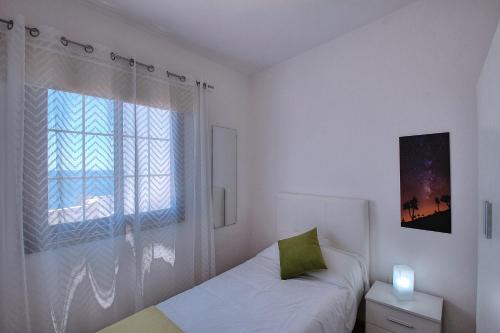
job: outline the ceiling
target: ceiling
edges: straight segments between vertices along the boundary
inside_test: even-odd
[[[106,8],[159,32],[178,42],[192,50],[219,63],[229,66],[247,74],[255,73],[336,37],[384,16],[416,0],[140,0],[84,0],[102,8]]]

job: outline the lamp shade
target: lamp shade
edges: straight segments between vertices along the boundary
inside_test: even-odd
[[[395,265],[393,268],[393,290],[394,294],[398,299],[403,300],[413,300],[414,282],[414,272],[412,268],[406,265]]]

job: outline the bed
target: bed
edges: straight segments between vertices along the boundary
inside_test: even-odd
[[[284,193],[277,195],[277,239],[286,238],[317,226],[323,254],[329,270],[313,272],[290,280],[281,280],[278,248],[276,243],[242,264],[199,285],[167,300],[148,310],[161,318],[161,313],[173,325],[171,332],[183,331],[187,333],[208,332],[228,333],[247,332],[293,332],[310,333],[325,332],[338,333],[351,332],[355,323],[358,306],[368,286],[369,258],[369,234],[368,201],[356,199]],[[124,325],[122,320],[122,329],[131,325]],[[142,318],[142,323],[149,320]]]

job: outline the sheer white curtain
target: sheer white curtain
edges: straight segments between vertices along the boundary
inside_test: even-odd
[[[208,120],[206,88],[200,82],[197,87],[196,100],[195,105],[198,112],[194,112],[195,134],[195,155],[194,157],[196,169],[194,173],[196,178],[194,195],[195,201],[194,209],[196,213],[195,218],[195,232],[196,236],[195,247],[195,258],[198,262],[194,265],[199,269],[195,273],[195,279],[197,283],[207,280],[215,275],[215,259],[214,234],[212,208],[212,196],[211,169],[209,145],[210,136]]]
[[[204,88],[185,84],[181,85],[167,80],[158,68],[153,74],[136,62],[110,57],[111,51],[97,45],[91,53],[76,45],[61,43],[62,33],[42,27],[40,37],[34,38],[25,33],[23,18],[18,16],[12,29],[0,29],[1,166],[0,185],[0,250],[0,332],[92,332],[213,276],[214,259],[207,115]]]
[[[1,114],[0,147],[1,158],[0,169],[0,272],[1,276],[0,285],[1,322],[0,331],[5,332],[30,332],[30,320],[28,309],[25,262],[24,258],[23,237],[22,186],[23,148],[24,80],[25,65],[24,61],[25,47],[25,31],[22,18],[16,18],[17,23],[7,34],[4,29],[0,35],[0,110]]]

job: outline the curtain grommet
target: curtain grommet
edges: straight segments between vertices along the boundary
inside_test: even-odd
[[[25,27],[25,29],[29,31],[30,36],[35,38],[39,36],[40,34],[40,32],[38,28],[30,27]]]
[[[61,44],[64,46],[68,46],[69,43],[67,39],[66,39],[63,35],[60,39]]]
[[[94,52],[94,47],[92,45],[88,44],[84,46],[84,51],[89,54]]]

